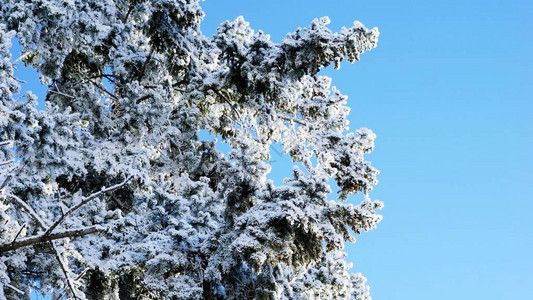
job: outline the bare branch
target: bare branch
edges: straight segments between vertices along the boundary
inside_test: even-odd
[[[81,297],[79,296],[77,287],[74,284],[74,280],[71,278],[70,273],[68,267],[61,254],[55,243],[55,241],[50,241],[51,244],[55,252],[56,259],[57,259],[64,275],[68,285],[73,295],[74,299],[81,299]]]
[[[4,189],[7,185],[10,180],[12,179],[12,175],[8,175],[4,181],[0,186],[0,190]]]
[[[142,101],[143,101],[151,97],[151,95],[145,95],[135,100],[135,103],[138,104]]]
[[[5,286],[11,289],[19,294],[24,295],[25,293],[19,289],[10,284],[5,284]]]
[[[26,226],[28,224],[24,223],[23,226],[22,225],[20,229],[13,240],[12,244],[15,243],[16,240],[19,236],[23,230]]]
[[[14,61],[15,63],[22,60],[26,57],[31,54],[34,54],[30,52],[28,52],[24,54],[18,58]]]
[[[49,89],[50,92],[56,94],[67,97],[68,98],[72,99],[76,99],[76,97],[66,94],[61,92],[58,87],[56,83],[55,85],[56,91],[55,91],[51,89]]]
[[[123,20],[124,23],[126,23],[126,22],[129,17],[135,6],[134,4],[130,4],[130,5],[126,14]]]
[[[84,227],[82,228],[69,229],[47,235],[43,234],[22,238],[17,241],[13,241],[12,243],[0,245],[0,253],[4,252],[18,249],[24,247],[45,242],[53,241],[59,239],[73,237],[78,237],[86,235],[104,231],[105,228],[97,225],[97,226]]]
[[[278,117],[284,120],[297,123],[301,125],[311,125],[309,124],[308,123],[301,120],[300,120],[286,116],[280,115],[278,115]]]
[[[56,258],[59,263],[68,285],[73,295],[74,299],[83,299],[79,294],[78,290],[74,284],[74,281],[71,277],[66,263],[63,259],[60,252],[55,243],[55,240],[70,237],[77,237],[103,231],[105,229],[100,226],[90,226],[92,227],[79,228],[66,230],[56,233],[50,234],[52,227],[43,234],[35,236],[27,237],[18,241],[14,241],[10,244],[0,245],[0,253],[21,248],[27,246],[45,242],[49,242],[54,250]],[[45,223],[31,207],[21,199],[14,195],[8,194],[7,196],[12,199],[26,211],[30,214],[30,215],[42,229],[46,228]],[[87,202],[101,194],[118,188],[124,185],[131,177],[122,183],[103,190],[97,193],[95,193],[84,199]],[[67,213],[72,212],[83,204],[74,209],[72,208]],[[66,215],[64,215],[57,221],[62,221]],[[56,226],[61,222],[55,222]]]
[[[5,195],[13,200],[27,212],[36,222],[43,230],[47,227],[45,223],[33,209],[33,208],[17,196],[10,194]]]
[[[76,281],[81,279],[84,275],[85,276],[90,269],[91,268],[86,268],[76,277],[75,281],[76,279]]]
[[[115,185],[108,188],[103,188],[100,192],[96,192],[81,200],[79,203],[72,207],[66,212],[56,221],[45,231],[44,235],[47,235],[51,233],[66,217],[90,201],[106,193],[122,188],[132,177],[128,177],[127,179],[120,183]]]
[[[64,93],[52,90],[48,90],[50,91],[48,92],[59,95],[64,96],[71,99],[76,99],[75,97]]]
[[[176,86],[182,85],[188,82],[186,81],[188,80],[182,79],[184,80],[178,81],[172,84],[173,87],[178,87]]]
[[[222,100],[228,104],[236,115],[237,117],[241,122],[241,127],[243,122],[242,119],[242,118],[237,110],[234,106],[221,92],[214,88],[212,88],[210,89],[218,95],[218,96],[222,98]]]
[[[11,141],[1,141],[0,144],[0,146],[5,146],[10,144],[11,143],[13,142]]]
[[[44,242],[50,242],[61,267],[68,285],[72,292],[75,299],[80,299],[76,289],[68,273],[68,271],[59,251],[56,246],[54,240],[69,237],[81,236],[104,230],[101,226],[93,226],[91,227],[81,228],[70,230],[65,230],[65,231],[49,235],[44,234],[25,238],[16,242],[16,239],[10,244],[0,246],[0,253]],[[21,199],[14,195],[8,194],[7,196],[19,204],[36,222],[42,229],[46,228],[45,223],[31,207]]]
[[[140,82],[142,79],[144,75],[145,71],[147,65],[151,59],[154,51],[154,48],[151,48],[151,49],[143,64],[138,76],[138,81]]]
[[[90,78],[94,79],[101,78],[105,78],[114,83],[117,80],[115,75],[111,74],[100,73],[102,74],[91,76]]]
[[[99,84],[96,82],[90,79],[88,79],[88,81],[104,92],[111,97],[116,100],[119,100],[119,97],[107,90],[103,85]]]
[[[8,165],[13,163],[13,160],[7,160],[9,161],[4,161],[0,162],[0,166]]]

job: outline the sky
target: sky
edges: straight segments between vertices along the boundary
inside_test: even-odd
[[[333,84],[349,97],[351,130],[363,127],[371,128],[377,135],[375,151],[367,158],[380,170],[379,183],[371,193],[372,198],[384,201],[383,220],[375,230],[360,235],[357,242],[345,247],[356,270],[367,276],[373,298],[377,300],[477,299],[492,300],[527,299],[533,296],[533,182],[532,169],[533,124],[532,119],[533,66],[530,57],[533,53],[533,1],[463,1],[335,0],[327,1],[305,0],[272,0],[266,1],[206,0],[203,4],[206,15],[202,28],[205,34],[211,36],[222,21],[243,15],[255,30],[264,30],[277,43],[289,32],[308,25],[315,17],[330,16],[330,28],[337,31],[343,26],[350,27],[355,19],[370,27],[378,27],[381,33],[377,48],[364,54],[356,64],[343,63],[340,70],[327,69],[323,73],[333,78]],[[272,177],[276,182],[288,174],[287,165],[273,154]]]
[[[255,30],[264,30],[277,43],[289,32],[308,25],[315,17],[330,16],[330,28],[337,31],[343,26],[350,27],[355,19],[370,27],[378,27],[381,33],[377,48],[361,56],[361,61],[354,64],[343,63],[340,70],[325,69],[322,73],[333,78],[333,84],[349,97],[351,131],[364,126],[370,128],[378,135],[375,151],[367,158],[380,170],[379,183],[371,193],[372,198],[384,201],[383,220],[376,229],[358,236],[356,244],[347,244],[348,259],[354,263],[354,271],[362,272],[368,279],[373,298],[377,300],[475,299],[494,300],[528,299],[533,297],[533,181],[532,168],[533,125],[532,118],[533,66],[530,57],[533,52],[533,1],[462,0],[430,1],[377,0],[371,1],[347,0],[271,0],[267,1],[207,0],[202,4],[207,15],[201,29],[210,37],[222,21],[243,15]],[[291,171],[279,149],[273,149],[271,178],[278,182]],[[37,82],[31,72],[20,67],[17,75],[26,79],[30,87]]]

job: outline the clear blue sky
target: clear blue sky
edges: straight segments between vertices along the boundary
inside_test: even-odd
[[[368,277],[373,298],[377,300],[477,299],[492,300],[533,299],[533,162],[532,158],[533,132],[533,63],[533,1],[462,1],[334,0],[330,1],[302,0],[237,1],[205,0],[206,18],[202,29],[210,36],[221,21],[243,15],[253,28],[270,33],[274,41],[280,41],[286,33],[300,26],[307,26],[313,18],[329,15],[334,30],[360,19],[367,27],[379,27],[381,34],[378,48],[364,55],[356,65],[343,64],[340,71],[326,71],[338,88],[349,96],[351,128],[370,127],[378,136],[375,152],[368,157],[381,171],[379,184],[372,193],[372,197],[384,201],[383,220],[377,229],[359,236],[357,243],[348,246],[347,250],[356,270]],[[287,175],[283,164],[274,162],[272,177]]]
[[[378,48],[362,56],[361,61],[353,65],[345,63],[339,71],[325,70],[337,87],[350,97],[351,128],[369,127],[378,135],[376,150],[369,158],[381,171],[379,184],[372,193],[372,197],[385,202],[384,219],[376,230],[359,236],[357,243],[346,247],[355,269],[368,277],[373,298],[377,300],[477,299],[492,300],[533,299],[533,162],[532,158],[533,132],[532,117],[533,67],[531,56],[533,52],[533,2],[505,0],[464,1],[334,0],[330,1],[304,0],[264,1],[206,0],[203,5],[207,15],[202,30],[211,36],[220,22],[243,15],[254,29],[262,29],[278,42],[288,32],[300,26],[307,26],[313,18],[327,16],[332,20],[331,28],[337,30],[342,26],[350,26],[354,20],[360,20],[368,27],[379,27],[381,34]],[[273,163],[272,178],[278,181],[289,172],[281,160]]]

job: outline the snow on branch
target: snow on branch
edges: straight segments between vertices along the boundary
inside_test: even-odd
[[[54,251],[55,256],[64,275],[65,279],[74,299],[85,299],[75,284],[76,280],[72,277],[67,264],[64,260],[61,253],[54,240],[71,237],[78,237],[103,231],[106,229],[99,225],[81,228],[69,229],[58,232],[52,233],[53,230],[64,221],[66,217],[90,201],[106,193],[111,192],[123,187],[133,177],[129,177],[120,183],[108,188],[102,188],[102,190],[94,193],[83,199],[76,205],[72,207],[50,226],[47,228],[46,224],[33,209],[30,205],[15,195],[9,194],[6,196],[12,199],[30,215],[36,222],[38,226],[45,230],[43,234],[27,237],[18,241],[15,239],[12,243],[0,245],[0,254],[9,251],[18,249],[22,247],[33,245],[45,242],[49,242]]]
[[[9,161],[4,161],[0,162],[0,166],[8,165],[14,162],[12,161],[14,160],[7,160]]]
[[[13,200],[29,214],[36,222],[40,227],[44,229],[46,228],[46,224],[45,223],[33,209],[32,207],[28,205],[28,204],[17,196],[10,194],[5,195]]]
[[[308,123],[302,120],[296,119],[297,118],[292,118],[287,116],[281,115],[278,114],[277,116],[282,119],[286,121],[293,122],[302,125],[309,125]]]
[[[56,258],[57,259],[62,271],[64,275],[70,290],[75,300],[76,299],[85,299],[85,297],[81,296],[79,291],[75,285],[74,282],[76,281],[70,275],[69,269],[67,264],[64,260],[62,256],[60,251],[55,243],[55,241],[50,241],[50,243],[54,250]]]
[[[106,193],[108,193],[114,191],[123,187],[126,183],[132,179],[132,177],[128,177],[127,179],[120,183],[115,185],[108,188],[104,188],[100,191],[94,193],[83,199],[76,205],[72,207],[66,212],[53,224],[45,231],[44,235],[50,235],[51,232],[69,215],[90,201]]]
[[[10,284],[5,284],[5,286],[11,289],[19,294],[24,295],[25,293],[19,289],[14,286]]]
[[[7,186],[8,182],[12,179],[12,175],[8,175],[0,186],[0,190],[4,189]]]
[[[11,243],[0,245],[0,253],[17,249],[23,247],[41,243],[69,237],[77,237],[90,234],[104,231],[106,229],[104,227],[96,225],[96,226],[83,227],[83,228],[68,229],[50,234],[43,234],[27,237],[18,240],[16,240]]]

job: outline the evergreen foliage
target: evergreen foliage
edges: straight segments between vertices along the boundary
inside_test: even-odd
[[[346,241],[355,241],[354,234],[374,228],[381,218],[377,213],[383,203],[370,199],[368,193],[377,182],[377,170],[363,157],[374,148],[375,135],[366,127],[349,133],[347,97],[331,86],[331,79],[317,74],[332,63],[337,69],[345,58],[351,63],[377,45],[378,31],[366,29],[359,21],[335,34],[328,27],[328,18],[314,20],[310,25],[288,34],[280,43],[273,43],[266,33],[253,31],[242,17],[221,24],[213,38],[205,37],[199,29],[204,14],[197,0],[3,0],[0,9],[0,120],[1,162],[0,229],[0,299],[29,299],[29,289],[69,299],[370,299],[365,277],[350,273],[342,250]],[[45,110],[36,110],[37,97],[27,92],[22,102],[14,97],[21,87],[13,72],[16,62],[10,51],[15,36],[23,48],[20,61],[39,70],[42,82],[48,85]],[[280,142],[295,164],[293,177],[278,186],[268,179],[270,146]],[[232,149],[225,154],[216,149],[216,142],[199,139],[199,131],[207,131]],[[350,203],[349,195],[364,193],[363,203]],[[339,195],[331,194],[330,178],[339,186]]]

